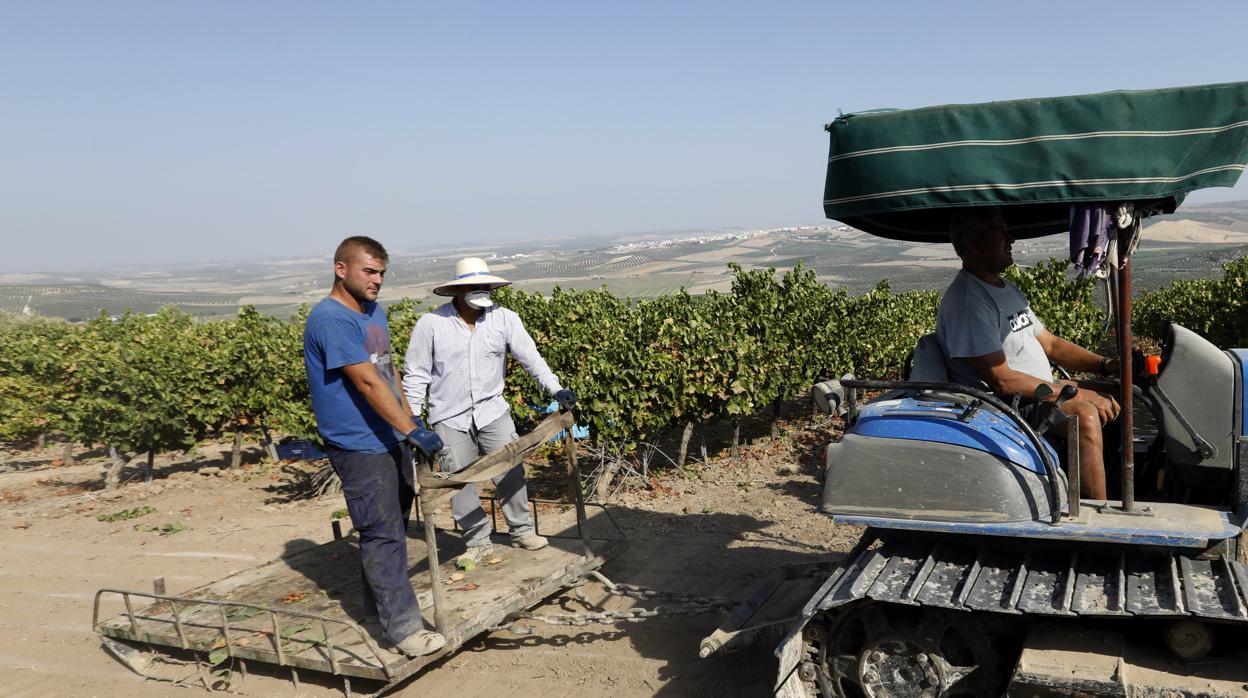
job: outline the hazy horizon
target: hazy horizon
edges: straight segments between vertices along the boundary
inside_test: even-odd
[[[325,2],[120,3],[9,3],[0,7],[0,89],[7,98],[0,145],[9,166],[0,170],[0,233],[6,241],[0,273],[55,272],[327,255],[348,234],[369,234],[396,250],[700,230],[819,225],[827,138],[820,126],[843,112],[1243,80],[1242,27],[1248,24],[1248,4],[1216,1],[1182,14],[1159,2],[1056,3],[1006,9],[995,3],[834,5],[806,1],[765,6],[745,2],[639,3],[610,7],[572,3],[349,6]],[[1131,40],[1133,50],[1105,50],[1106,38],[1129,17],[1165,16],[1165,32]],[[1196,192],[1191,203],[1248,199],[1248,179],[1234,188]]]
[[[604,249],[619,241],[646,238],[668,239],[701,234],[713,234],[749,230],[777,230],[800,227],[838,227],[844,224],[834,220],[824,219],[810,222],[759,226],[726,226],[718,228],[688,228],[581,235],[556,236],[528,239],[498,239],[473,241],[471,246],[457,246],[448,241],[423,249],[414,249],[398,240],[378,239],[393,257],[439,257],[446,253],[449,269],[454,260],[485,250],[526,249],[531,250],[546,246],[569,250],[574,248],[573,242],[586,241],[585,250]],[[103,262],[63,268],[28,268],[17,270],[0,268],[0,285],[7,283],[2,277],[24,274],[64,275],[82,273],[94,276],[105,276],[122,272],[131,272],[155,264],[164,265],[177,269],[251,263],[280,265],[303,260],[325,260],[328,264],[338,240],[334,240],[329,247],[316,250],[304,249],[292,249],[286,254],[280,253],[268,256],[154,260],[148,263]]]

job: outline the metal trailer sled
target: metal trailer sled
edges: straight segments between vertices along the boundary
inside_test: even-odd
[[[1148,370],[1133,361],[1131,330],[1131,256],[1144,216],[1173,212],[1192,189],[1234,185],[1248,161],[1248,82],[1221,85],[847,114],[827,126],[831,139],[824,205],[827,216],[883,238],[924,242],[946,242],[953,214],[975,207],[996,206],[1015,240],[1069,231],[1073,204],[1097,204],[1114,213],[1106,249],[1120,375],[1088,387],[1112,393],[1122,406],[1116,450],[1119,498],[1105,502],[1080,498],[1078,421],[1070,417],[1062,453],[1041,437],[1047,420],[1022,416],[1019,399],[1049,399],[1051,387],[1011,400],[949,381],[949,361],[931,335],[919,340],[905,381],[841,379],[815,385],[812,396],[824,411],[845,416],[844,436],[828,447],[820,511],[839,522],[868,528],[858,546],[822,576],[822,584],[800,605],[760,587],[750,602],[758,611],[731,617],[703,643],[704,655],[764,629],[773,617],[793,619],[778,647],[776,694],[790,698],[877,698],[911,696],[1248,696],[1248,387],[1248,349],[1222,349],[1175,323],[1166,328],[1159,364]],[[787,572],[792,580],[821,572],[817,570]]]
[[[178,594],[101,588],[95,596],[92,624],[111,653],[138,671],[128,659],[136,652],[118,640],[210,654],[210,663],[231,662],[245,677],[248,661],[287,667],[296,685],[303,669],[341,676],[345,693],[350,695],[352,677],[385,682],[373,695],[381,695],[473,639],[579,581],[621,552],[627,542],[605,506],[584,502],[570,429],[574,420],[569,412],[551,415],[517,442],[482,458],[452,477],[418,464],[419,501],[424,520],[410,527],[423,529],[423,541],[408,532],[409,574],[426,617],[447,639],[446,647],[432,654],[412,659],[386,648],[364,625],[356,536],[339,537],[335,522],[335,540]],[[578,523],[559,532],[544,532],[552,544],[539,551],[520,551],[497,539],[494,558],[450,582],[455,563],[440,563],[439,550],[455,555],[464,548],[457,531],[437,530],[434,514],[443,501],[466,483],[487,480],[523,461],[524,456],[562,430],[566,432],[569,483]],[[107,619],[100,619],[102,602],[120,600],[125,612]],[[534,522],[540,531],[541,518],[534,506]]]

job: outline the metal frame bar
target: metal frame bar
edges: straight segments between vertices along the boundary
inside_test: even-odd
[[[1068,514],[1071,519],[1077,519],[1080,515],[1081,477],[1081,465],[1079,421],[1077,415],[1068,415],[1067,420],[1067,428],[1066,432],[1068,460],[1067,464],[1068,492]]]
[[[1132,338],[1131,260],[1128,256],[1128,248],[1131,236],[1127,231],[1119,231],[1118,242],[1121,265],[1117,272],[1118,278],[1118,313],[1116,317],[1119,355],[1119,376],[1121,387],[1120,399],[1121,465],[1122,509],[1126,512],[1133,512],[1135,503],[1134,480],[1133,401]]]
[[[320,615],[243,602],[206,599],[104,588],[96,592],[93,605],[92,628],[99,632],[99,615],[101,599],[105,594],[120,595],[123,599],[134,640],[142,642],[146,633],[139,631],[138,620],[172,624],[183,649],[191,649],[177,606],[178,601],[191,607],[196,604],[220,609],[221,624],[191,623],[191,627],[219,630],[230,657],[236,657],[225,608],[244,608],[266,613],[272,627],[272,638],[279,666],[293,666],[288,664],[278,621],[279,615],[319,622],[325,635],[324,640],[319,642],[300,640],[294,641],[326,648],[331,666],[338,674],[338,663],[334,652],[339,651],[345,656],[356,656],[343,646],[332,642],[326,628],[327,623],[344,627],[358,636],[387,677],[392,676],[392,672],[376,644],[362,627],[352,621],[325,617]],[[169,603],[173,617],[168,619],[150,615],[140,615],[133,610],[132,597],[145,598]]]

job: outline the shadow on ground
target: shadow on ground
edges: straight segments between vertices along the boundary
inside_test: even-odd
[[[834,560],[840,553],[765,530],[772,522],[739,513],[667,514],[636,508],[612,507],[613,515],[628,534],[629,547],[601,570],[615,582],[662,590],[739,599],[753,582],[782,564]],[[776,669],[771,645],[750,647],[732,654],[720,654],[704,660],[698,657],[699,641],[719,625],[721,615],[669,616],[632,623],[555,628],[530,621],[524,624],[538,628],[534,636],[519,636],[501,630],[471,638],[459,651],[491,655],[484,667],[509,665],[507,654],[531,648],[628,642],[632,648],[621,651],[603,648],[605,656],[618,654],[658,661],[656,695],[770,695]],[[342,546],[343,541],[319,546],[307,539],[295,539],[286,544],[286,563],[338,600],[353,620],[363,621],[363,611],[359,596],[358,553],[354,545]],[[567,592],[538,612],[546,614],[578,613],[594,609]],[[443,560],[457,553],[458,538],[448,535],[439,547]],[[339,686],[341,680],[323,676],[300,676],[304,681]],[[634,605],[653,609],[655,602],[629,600],[622,605],[617,600],[607,606],[617,608]],[[408,570],[411,577],[428,573],[423,558]],[[601,588],[594,584],[586,595],[595,602],[602,594]],[[591,535],[604,538],[608,531],[605,520]],[[419,689],[420,676],[405,684]],[[575,541],[558,541],[557,545],[576,545]],[[358,681],[360,689],[368,689],[369,683]],[[409,535],[421,535],[415,525]],[[333,545],[334,555],[324,555]]]

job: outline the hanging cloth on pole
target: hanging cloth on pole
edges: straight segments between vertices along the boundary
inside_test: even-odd
[[[1119,246],[1115,242],[1121,240],[1125,244],[1127,257],[1133,254],[1139,243],[1142,219],[1158,212],[1146,207],[1141,209],[1129,201],[1115,205],[1103,203],[1080,203],[1071,205],[1069,242],[1070,248],[1070,259],[1076,270],[1079,278],[1093,275],[1100,279],[1105,277],[1104,267],[1118,268],[1122,262]]]
[[[1098,203],[1080,203],[1071,205],[1070,222],[1070,258],[1080,278],[1095,273],[1102,267],[1110,248],[1110,244],[1116,237],[1117,230],[1114,207],[1110,204]]]

